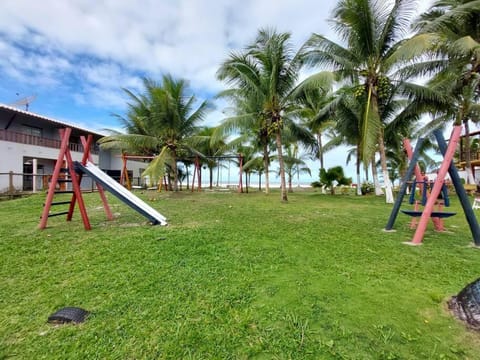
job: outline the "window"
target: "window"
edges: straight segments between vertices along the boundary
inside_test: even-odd
[[[22,125],[22,132],[29,135],[40,137],[42,137],[42,129],[40,128],[35,127],[27,125]]]

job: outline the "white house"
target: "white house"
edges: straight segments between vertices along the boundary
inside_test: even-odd
[[[70,150],[73,160],[80,161],[83,155],[83,148],[80,137],[92,134],[94,139],[94,143],[91,150],[93,160],[100,168],[113,176],[119,176],[123,165],[121,157],[109,151],[101,150],[97,140],[106,135],[31,112],[0,104],[0,193],[11,191],[38,191],[47,188],[49,175],[51,175],[58,157],[61,142],[59,128],[72,127],[72,134],[70,138]],[[147,164],[139,161],[128,161],[128,169],[132,176],[138,178]],[[87,178],[82,184],[83,188],[93,186]]]

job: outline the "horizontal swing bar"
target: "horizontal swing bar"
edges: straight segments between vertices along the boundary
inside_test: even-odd
[[[442,212],[434,211],[431,213],[431,217],[438,218],[445,218],[450,217],[456,215],[456,213],[452,212]],[[419,217],[422,216],[423,212],[422,211],[408,210],[401,210],[401,212],[409,216],[415,217]]]

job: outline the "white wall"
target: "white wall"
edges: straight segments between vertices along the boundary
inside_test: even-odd
[[[8,191],[9,183],[9,175],[2,175],[11,171],[19,174],[23,173],[24,158],[41,159],[38,163],[44,165],[44,173],[47,174],[53,172],[53,162],[56,161],[59,155],[59,149],[43,147],[12,142],[0,141],[0,152],[1,156],[0,167],[0,192]],[[23,176],[13,176],[13,184],[16,190],[22,190],[23,186]],[[83,153],[71,151],[73,161],[82,161]],[[92,154],[94,162],[98,162],[98,155]],[[51,166],[48,165],[48,160],[52,161]]]

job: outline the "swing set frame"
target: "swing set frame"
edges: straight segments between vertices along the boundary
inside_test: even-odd
[[[438,215],[434,210],[435,203],[442,189],[448,171],[451,180],[461,204],[465,216],[470,228],[475,246],[480,247],[480,228],[477,220],[457,170],[453,162],[454,154],[459,141],[462,128],[461,124],[453,127],[448,147],[441,130],[437,129],[433,133],[444,159],[443,160],[434,183],[433,187],[423,210],[420,215],[420,219],[414,235],[411,241],[405,243],[409,245],[421,245],[429,220],[433,216]],[[417,162],[424,139],[420,137],[412,154],[408,168],[404,176],[399,192],[388,221],[385,227],[385,231],[392,231],[397,216],[408,186],[408,181],[415,172],[417,178],[421,175],[418,167]]]

